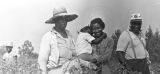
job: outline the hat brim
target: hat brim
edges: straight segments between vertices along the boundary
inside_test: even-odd
[[[140,22],[143,20],[141,19],[131,19],[131,21]]]
[[[11,45],[7,45],[4,47],[14,47]]]
[[[130,22],[131,25],[136,25],[134,24],[138,25],[137,24],[141,25],[142,23],[142,19],[132,19]]]
[[[47,24],[54,24],[57,18],[62,17],[66,18],[65,19],[65,21],[69,22],[72,21],[78,17],[78,15],[76,14],[66,14],[64,15],[60,15],[52,17],[46,21],[44,22]]]

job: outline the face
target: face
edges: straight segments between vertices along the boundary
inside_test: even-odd
[[[6,46],[6,49],[8,53],[11,52],[13,47],[11,46]]]
[[[56,21],[55,26],[61,29],[64,29],[64,31],[67,25],[67,20],[66,22],[64,18],[60,18],[60,19]]]
[[[99,25],[101,24],[96,23],[92,25],[91,26],[92,35],[97,38],[101,36],[103,32],[103,28]]]
[[[133,33],[138,34],[141,32],[141,23],[143,22],[139,21],[134,21],[130,23],[132,24],[131,25],[130,28]]]

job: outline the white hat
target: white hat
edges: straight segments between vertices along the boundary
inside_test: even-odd
[[[140,13],[135,13],[131,15],[131,20],[138,19],[142,19],[142,17]]]
[[[67,22],[69,22],[77,18],[79,16],[75,14],[68,14],[66,8],[61,6],[60,7],[54,8],[53,11],[53,15],[50,19],[45,22],[45,23],[50,24],[51,24],[55,23],[55,19],[57,19],[57,17],[62,17],[63,16]]]
[[[9,43],[8,43],[4,46],[9,46],[13,47],[13,43],[11,42]]]

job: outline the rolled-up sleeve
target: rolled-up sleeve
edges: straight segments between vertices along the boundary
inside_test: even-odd
[[[48,34],[45,34],[42,38],[41,42],[40,47],[39,53],[38,62],[40,66],[40,69],[42,69],[42,71],[47,71],[47,68],[46,67],[49,55],[50,51],[50,38]]]
[[[129,43],[130,40],[129,37],[128,33],[125,31],[120,35],[117,45],[117,47],[116,51],[124,51],[125,52]]]

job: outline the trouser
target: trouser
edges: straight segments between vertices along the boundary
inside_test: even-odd
[[[143,74],[150,74],[149,67],[147,63],[147,60],[145,59],[129,59],[131,60],[127,60],[127,65],[126,63],[127,68],[129,68],[133,71],[141,72]]]

